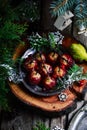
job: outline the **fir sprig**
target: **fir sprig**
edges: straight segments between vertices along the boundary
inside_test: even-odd
[[[56,51],[59,50],[59,44],[61,44],[63,39],[63,36],[58,32],[53,32],[55,33],[50,32],[48,35],[48,37],[44,36],[41,36],[37,33],[33,35],[32,34],[29,38],[30,47],[34,49],[39,52],[42,51],[47,51],[47,49],[54,50]]]
[[[80,29],[82,25],[86,28],[87,28],[87,1],[85,0],[55,0],[51,3],[50,8],[51,11],[50,11],[52,15],[53,16],[57,16],[64,15],[65,12],[69,10],[73,11],[75,17],[75,21],[74,21],[78,29]]]
[[[54,34],[50,33],[49,34],[49,42],[52,49],[55,49],[57,44],[57,42],[55,40]]]
[[[53,1],[50,6],[52,16],[59,16],[63,14],[73,6],[75,2],[75,0],[57,0],[59,1],[55,0],[57,1]]]
[[[74,82],[78,82],[78,81],[83,79],[87,79],[87,73],[83,73],[83,67],[79,67],[78,65],[74,64],[67,72],[67,74],[62,78],[58,78],[57,81],[58,88],[62,88],[60,87],[65,88],[71,86]]]
[[[8,44],[11,43],[13,44],[13,41],[17,42],[21,41],[21,36],[25,31],[27,29],[27,25],[25,23],[24,25],[16,24],[10,21],[5,21],[4,24],[3,23],[0,29],[0,42],[2,43],[3,42],[7,42]]]
[[[7,95],[9,91],[9,88],[7,84],[7,81],[10,75],[10,79],[12,79],[15,77],[17,78],[16,75],[15,74],[16,72],[16,70],[14,62],[12,59],[13,54],[14,50],[14,48],[18,45],[21,40],[21,38],[25,32],[26,28],[27,30],[27,25],[25,24],[21,24],[15,23],[16,17],[14,17],[18,14],[12,13],[12,14],[10,13],[14,11],[9,7],[6,7],[5,10],[1,11],[0,14],[0,84],[1,82],[0,87],[0,107],[6,110],[8,110],[9,106],[8,107],[8,102]],[[15,75],[15,76],[12,76],[14,75]],[[12,15],[13,14],[15,15]]]
[[[44,123],[38,122],[34,128],[33,126],[33,130],[50,130],[50,129],[46,127]]]
[[[0,106],[3,108],[1,109],[8,110],[9,106],[8,106],[7,93],[9,92],[9,88],[7,87],[6,80],[8,76],[7,74],[7,70],[4,68],[0,66],[0,84],[1,82],[0,87]]]
[[[75,8],[74,11],[76,19],[76,20],[75,24],[79,27],[81,27],[83,24],[86,28],[87,26],[87,17],[86,19],[87,15],[87,1],[83,0],[81,1],[77,1],[78,3]]]
[[[25,20],[28,21],[34,21],[39,19],[40,17],[40,12],[39,5],[39,1],[37,0],[36,2],[32,0],[27,1],[27,0],[22,1],[24,2],[20,2],[22,3],[15,8],[17,9],[15,9],[19,17],[20,20],[21,18],[23,22]]]
[[[29,38],[30,43],[30,47],[31,47],[37,51],[39,52],[45,49],[46,49],[47,46],[49,46],[49,42],[48,42],[47,38],[41,37],[38,33],[34,35],[31,35]]]
[[[12,49],[11,48],[7,49],[7,48],[1,46],[0,50],[0,54],[3,54],[1,55],[0,56],[0,60],[1,58],[0,63],[0,84],[1,82],[0,87],[0,105],[2,108],[3,109],[8,110],[9,106],[8,107],[8,102],[7,95],[9,91],[9,88],[7,84],[7,79],[9,78],[9,74],[8,73],[10,72],[9,68],[4,67],[7,66],[15,68],[14,67],[14,61],[12,59],[12,51],[11,53]]]

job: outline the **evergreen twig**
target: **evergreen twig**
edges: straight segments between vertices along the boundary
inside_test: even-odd
[[[61,44],[63,39],[63,37],[59,32],[55,32],[55,33],[50,32],[48,35],[48,37],[45,37],[41,36],[37,33],[35,34],[30,36],[29,39],[30,47],[34,49],[39,52],[41,51],[45,51],[49,48],[51,50],[55,50],[55,51],[59,50],[59,44]]]
[[[82,25],[85,25],[83,26],[87,28],[87,17],[86,19],[87,15],[87,2],[83,0],[81,1],[79,1],[74,10],[75,17],[76,19],[75,23],[77,26],[77,27],[81,28]]]
[[[10,6],[6,5],[9,6],[5,8],[5,11],[1,12],[0,13],[0,84],[1,82],[0,87],[0,107],[6,110],[8,110],[9,106],[8,107],[8,102],[7,95],[9,91],[9,87],[7,87],[7,80],[9,77],[11,71],[12,73],[11,68],[14,68],[15,70],[15,65],[13,59],[12,61],[12,57],[14,49],[18,44],[21,40],[21,38],[25,32],[26,28],[27,30],[27,25],[25,24],[19,24],[14,21],[16,21],[15,17],[17,14],[16,15],[14,11],[14,15],[11,14],[12,11],[13,13],[13,11]],[[4,16],[2,15],[3,13],[4,15]]]
[[[86,29],[87,27],[87,18],[86,20],[87,14],[87,1],[85,0],[55,0],[51,3],[50,7],[51,11],[50,11],[53,17],[54,16],[58,16],[63,15],[66,11],[70,10],[73,11],[75,17],[75,21],[74,21],[77,27],[77,28],[81,28],[82,24]]]
[[[87,73],[83,73],[83,68],[78,66],[79,65],[74,64],[68,71],[66,75],[61,79],[62,78],[58,78],[57,82],[58,84],[57,83],[58,88],[62,88],[60,87],[65,88],[71,86],[74,82],[78,82],[78,81],[83,79],[87,79]]]
[[[44,123],[38,122],[37,123],[35,127],[33,127],[33,130],[50,130],[50,129],[46,127]]]
[[[57,16],[55,15],[59,16],[63,14],[73,6],[75,2],[75,0],[61,0],[63,1],[59,0],[57,1],[53,1],[50,6],[52,16]]]
[[[28,21],[34,21],[39,19],[40,18],[40,14],[39,1],[37,0],[36,2],[32,0],[27,1],[29,0],[23,0],[25,1],[21,2],[21,4],[17,6],[15,10],[17,13],[19,17],[19,19],[25,20]]]

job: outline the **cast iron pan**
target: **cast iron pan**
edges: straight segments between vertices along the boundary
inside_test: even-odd
[[[31,49],[29,49],[25,52],[21,58],[21,60],[22,62],[20,62],[19,67],[19,72],[22,80],[21,80],[25,88],[26,88],[31,92],[34,94],[41,96],[50,96],[60,93],[63,89],[64,88],[61,89],[60,87],[60,89],[56,87],[54,89],[50,90],[46,91],[48,90],[43,91],[42,87],[43,89],[43,86],[33,85],[29,84],[29,82],[27,82],[26,77],[26,73],[23,69],[22,66],[23,61],[30,55],[33,55],[35,53],[35,49],[34,51],[31,47]]]

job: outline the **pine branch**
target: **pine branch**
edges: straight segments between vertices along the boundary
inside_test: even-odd
[[[82,26],[83,25],[86,29],[87,27],[87,18],[83,18],[85,19],[76,19],[75,23],[77,27],[77,28],[81,28]]]
[[[15,9],[15,11],[16,11],[18,15],[20,20],[22,19],[23,20],[32,21],[32,22],[39,19],[40,17],[40,12],[39,5],[39,1],[38,0],[36,1],[31,0],[27,1],[29,0],[23,0],[25,1],[21,2],[22,3],[18,5]]]
[[[0,84],[1,82],[0,87],[0,107],[3,109],[8,110],[9,107],[8,102],[7,95],[9,91],[9,87],[7,87],[7,82],[8,78],[13,79],[14,77],[17,78],[15,74],[16,72],[16,68],[13,60],[12,59],[14,49],[19,42],[20,40],[21,42],[21,37],[24,33],[27,28],[27,25],[26,24],[22,25],[18,24],[14,22],[15,17],[15,15],[16,17],[15,12],[13,16],[9,13],[14,12],[11,9],[11,8],[5,8],[8,9],[7,12],[4,11],[4,16],[2,15],[3,13],[0,12],[0,55],[1,53],[0,58]],[[10,10],[12,11],[10,12],[9,12]]]
[[[75,23],[79,29],[82,25],[85,26],[87,29],[87,17],[86,19],[87,15],[87,1],[83,0],[78,2],[76,3],[78,3],[75,8],[74,11],[76,20]]]
[[[47,38],[41,36],[37,33],[35,34],[30,36],[29,39],[30,47],[34,49],[39,52],[45,49],[46,49],[47,45],[48,47],[49,42],[48,42]]]
[[[18,73],[18,69],[17,69],[14,61],[12,59],[13,53],[12,49],[13,51],[13,48],[2,48],[4,47],[0,48],[0,54],[3,54],[1,55],[0,56],[0,60],[1,58],[0,63],[0,84],[1,82],[0,87],[0,107],[5,110],[9,110],[10,108],[8,104],[8,102],[7,95],[9,91],[9,86],[8,88],[7,83],[8,79],[16,83],[18,83],[20,79],[19,80]]]
[[[77,28],[81,28],[82,24],[86,29],[87,27],[87,18],[86,20],[87,14],[87,0],[61,0],[63,1],[59,0],[56,0],[52,2],[50,7],[52,16],[58,16],[63,15],[66,11],[71,10],[74,12],[75,20],[76,21],[74,21],[77,27]]]
[[[53,8],[53,12],[56,12],[68,2],[65,0],[63,1],[59,4],[56,4],[55,8]],[[60,12],[60,11],[59,10],[59,12]]]
[[[46,125],[40,122],[37,122],[36,126],[32,128],[34,129],[32,130],[51,130],[45,126]]]
[[[63,14],[73,6],[75,2],[75,0],[61,0],[63,1],[59,0],[57,1],[53,1],[50,6],[52,16],[57,16],[55,15],[59,16]]]
[[[8,105],[7,94],[9,91],[9,89],[6,84],[7,83],[6,80],[8,76],[7,75],[7,70],[4,68],[0,66],[0,84],[1,82],[0,87],[0,107],[5,110],[8,110],[9,106]]]
[[[59,44],[61,44],[63,39],[63,36],[58,32],[52,33],[52,32],[48,34],[48,38],[45,36],[41,36],[37,33],[32,35],[29,37],[29,41],[30,47],[34,49],[39,52],[44,51],[45,51],[49,48],[51,50],[55,50],[56,52],[59,48]]]
[[[75,81],[78,82],[78,81],[83,79],[87,79],[87,73],[83,73],[83,68],[78,66],[79,65],[74,64],[68,71],[66,75],[65,74],[64,78],[60,79],[62,78],[58,78],[57,82],[58,84],[57,83],[58,88],[65,88],[71,86]]]
[[[8,102],[7,95],[9,91],[9,87],[7,87],[7,80],[9,76],[8,74],[9,70],[4,67],[3,68],[3,63],[5,65],[14,66],[14,64],[12,60],[12,52],[11,54],[12,49],[10,48],[8,49],[4,47],[6,46],[1,46],[0,49],[0,54],[3,54],[1,55],[0,56],[0,60],[1,58],[0,63],[0,84],[1,82],[0,87],[0,107],[2,107],[2,109],[7,110],[9,110]]]
[[[13,41],[17,42],[16,41],[18,42],[21,41],[21,37],[23,33],[24,33],[27,28],[27,26],[25,23],[24,25],[16,24],[10,21],[5,21],[1,27],[0,30],[0,40],[1,44],[3,42],[7,43],[6,42],[9,44],[9,43],[13,43]]]

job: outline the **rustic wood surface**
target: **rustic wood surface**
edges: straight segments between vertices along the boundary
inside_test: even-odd
[[[35,126],[38,121],[44,123],[48,128],[49,126],[50,130],[56,125],[57,125],[62,128],[66,130],[68,130],[68,127],[71,120],[75,114],[81,107],[87,103],[87,94],[85,90],[85,95],[82,95],[82,98],[77,98],[72,107],[69,107],[67,114],[66,112],[61,112],[61,114],[57,113],[57,112],[54,114],[48,112],[42,111],[42,110],[28,104],[26,104],[20,101],[19,98],[16,97],[12,92],[13,91],[10,91],[8,96],[10,105],[11,105],[11,112],[7,112],[3,110],[0,109],[0,130],[32,130],[33,126]],[[16,55],[12,58],[14,59],[18,57],[16,56],[20,54],[20,50],[21,49],[17,49],[19,50],[18,52],[17,50],[18,54],[14,54]],[[18,89],[17,87],[16,85],[16,89]],[[77,89],[76,89],[77,91],[79,90]],[[82,91],[81,88],[80,91]]]
[[[50,130],[54,127],[53,126],[57,125],[66,130],[68,129],[68,126],[71,120],[74,115],[86,102],[83,101],[85,100],[79,101],[78,100],[77,105],[76,107],[75,105],[76,109],[69,111],[71,112],[67,114],[63,114],[62,116],[57,115],[50,117],[51,116],[47,114],[47,115],[41,111],[37,111],[39,110],[32,107],[27,106],[22,103],[17,99],[13,98],[13,99],[15,103],[13,107],[12,112],[9,112],[1,111],[1,115],[0,120],[1,121],[0,126],[0,130],[32,130],[32,127],[35,126],[38,121],[44,123],[48,128],[49,126]]]

